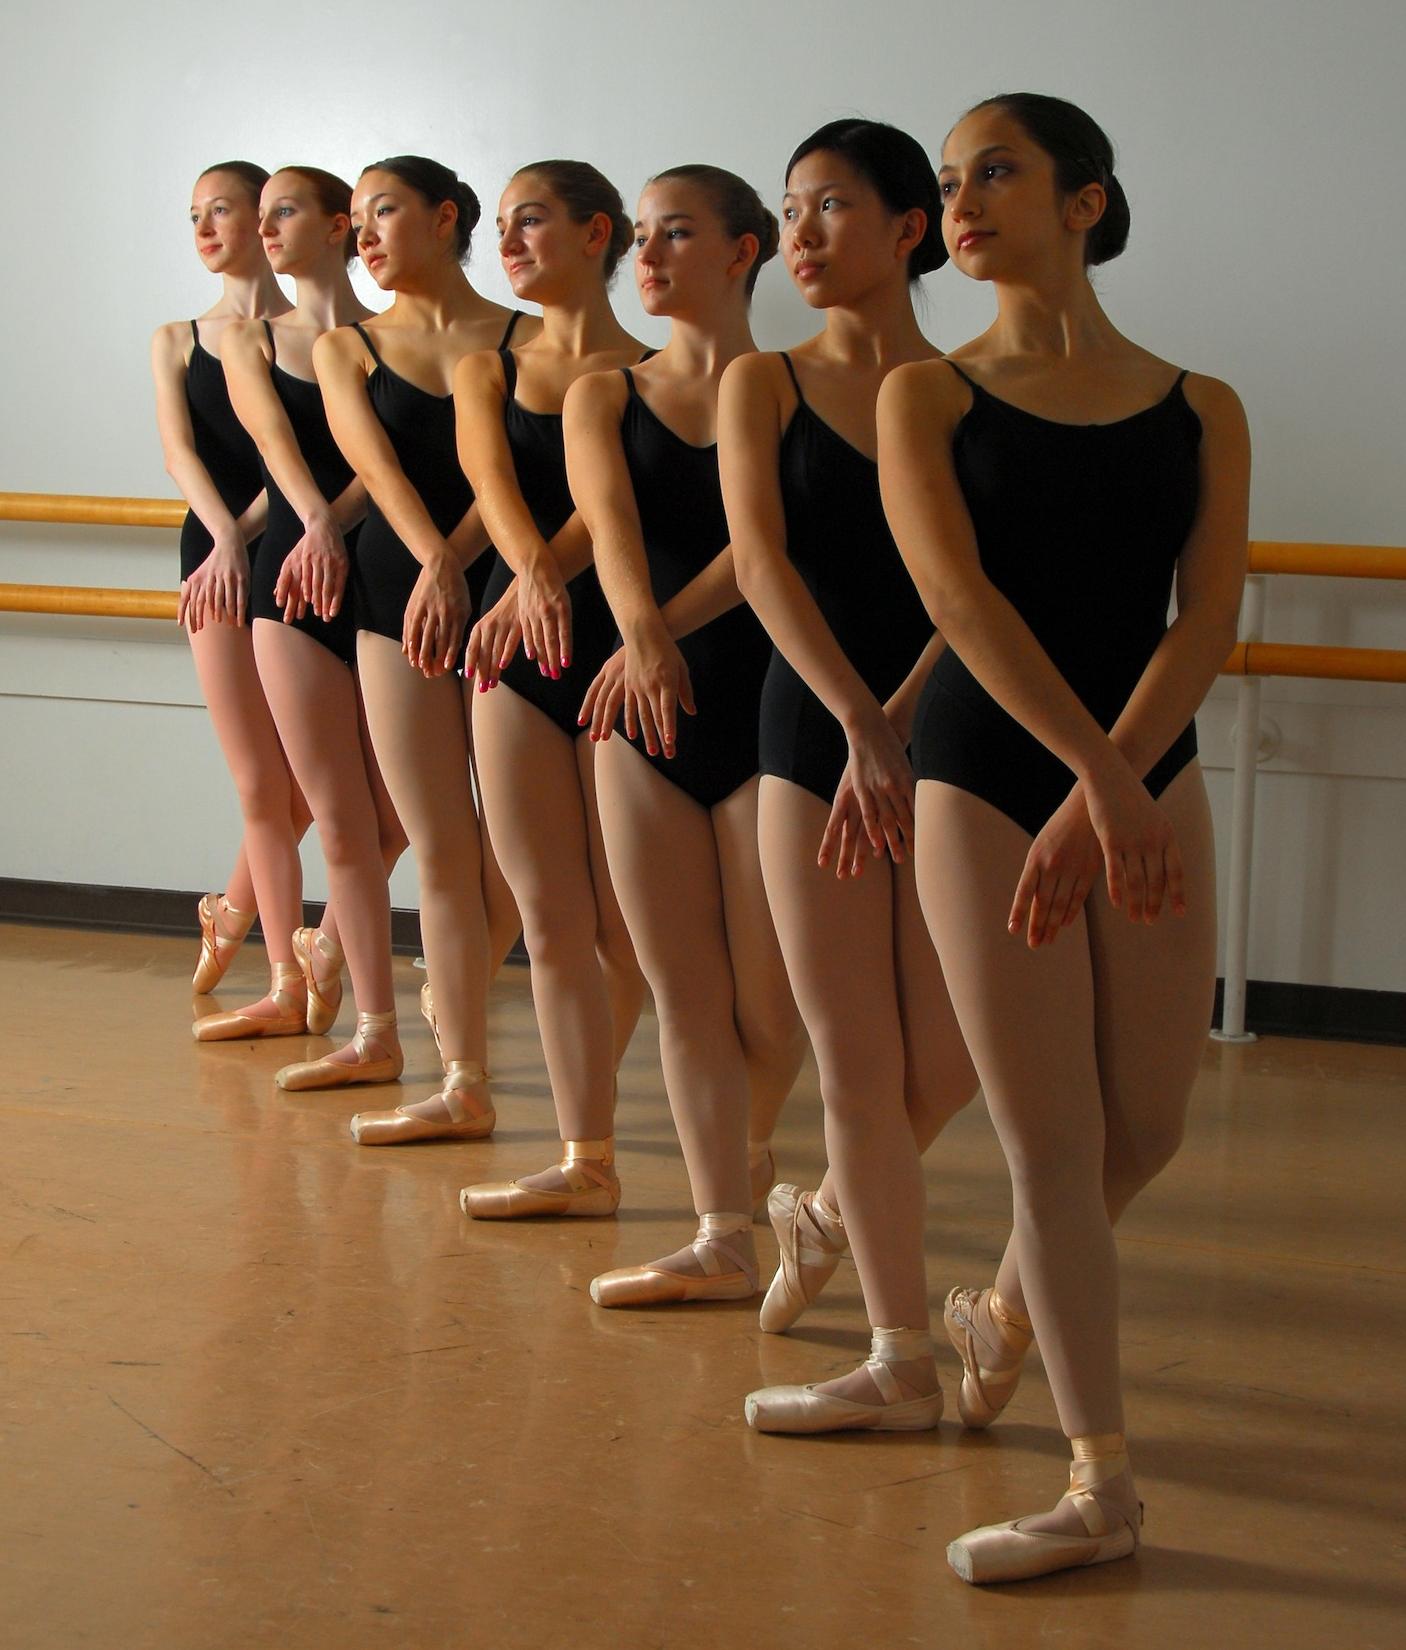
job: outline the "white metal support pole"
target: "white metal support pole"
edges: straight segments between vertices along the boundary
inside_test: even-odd
[[[1210,1034],[1218,1042],[1245,1043],[1256,1041],[1255,1034],[1245,1030],[1245,1008],[1252,881],[1252,863],[1257,766],[1259,758],[1261,678],[1245,675],[1238,684],[1233,783],[1224,991],[1221,1027]],[[1256,642],[1262,638],[1266,586],[1263,575],[1250,575],[1246,581],[1242,610],[1241,641]]]

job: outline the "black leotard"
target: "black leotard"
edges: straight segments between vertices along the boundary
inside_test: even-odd
[[[572,739],[585,732],[577,720],[586,690],[614,648],[615,626],[592,564],[571,579],[566,586],[571,606],[571,650],[568,669],[555,681],[541,674],[537,661],[529,660],[521,646],[501,675],[500,682],[541,710]],[[575,511],[567,481],[562,414],[531,413],[516,402],[517,365],[512,350],[500,349],[506,383],[504,406],[505,429],[521,495],[543,540],[549,542]],[[485,607],[492,607],[505,593],[514,575],[506,560],[496,554],[485,595]]]
[[[453,394],[440,396],[419,388],[386,366],[370,334],[359,322],[355,326],[376,364],[366,383],[372,407],[386,431],[402,471],[423,502],[438,532],[446,536],[459,524],[475,498],[457,457]],[[401,541],[374,501],[370,498],[352,564],[355,626],[372,632],[401,642],[405,611],[422,566]],[[480,615],[492,560],[491,552],[483,552],[464,574],[472,606],[470,624]],[[506,347],[522,312],[512,313],[499,346]]]
[[[641,737],[632,742],[658,772],[707,809],[717,805],[758,772],[758,720],[761,689],[770,659],[770,643],[751,609],[740,604],[679,641],[697,705],[696,718],[680,712],[676,756],[648,755]],[[649,407],[638,392],[631,370],[623,369],[630,393],[622,416],[621,437],[638,510],[654,600],[661,608],[706,568],[726,547],[730,539],[720,487],[717,444],[699,448],[678,437]]]
[[[1058,670],[1106,731],[1116,722],[1165,631],[1174,568],[1194,520],[1199,500],[1200,420],[1185,399],[1182,373],[1164,399],[1134,416],[1103,425],[1070,425],[1038,417],[992,395],[952,364],[972,389],[972,403],[953,436],[953,463],[972,519],[984,573],[1017,609]],[[919,779],[940,780],[983,798],[1034,837],[1069,793],[1074,781],[1069,769],[986,693],[950,646],[941,656],[919,702],[912,742]],[[1197,753],[1194,722],[1183,730],[1144,780],[1154,798]]]
[[[222,362],[201,345],[196,320],[190,320],[193,348],[186,367],[185,388],[196,454],[207,471],[227,509],[238,519],[263,489],[264,481],[257,448],[235,415],[230,399]],[[205,560],[213,546],[213,539],[193,511],[188,511],[180,533],[180,576],[183,581]],[[251,567],[257,563],[258,538],[247,546]]]
[[[797,395],[797,408],[782,437],[779,465],[788,554],[845,655],[881,705],[902,685],[935,632],[903,564],[881,506],[877,465],[817,416],[806,402],[789,356],[782,352]],[[832,802],[848,760],[848,744],[842,727],[779,652],[774,650],[763,689],[760,722],[761,773],[793,781],[826,802]]]
[[[332,437],[319,384],[296,376],[277,365],[275,333],[267,319],[264,324],[272,354],[270,380],[285,412],[303,458],[322,497],[331,504],[352,481],[354,474]],[[250,616],[283,623],[283,611],[274,598],[275,585],[286,558],[305,534],[300,518],[264,465],[263,477],[268,499],[268,517],[251,581]],[[345,663],[352,664],[355,654],[355,626],[349,589],[335,618],[326,622],[310,611],[292,626],[322,644]],[[353,555],[358,530],[355,526],[343,534],[349,557]]]

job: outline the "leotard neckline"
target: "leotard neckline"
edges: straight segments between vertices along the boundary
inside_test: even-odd
[[[391,368],[385,363],[369,333],[361,322],[354,322],[353,327],[366,345],[375,363],[375,371],[384,373],[428,400],[442,404],[453,400],[453,390],[443,394],[428,390]],[[512,311],[498,348],[505,350],[518,321],[525,312]]]
[[[797,413],[803,412],[816,425],[867,465],[877,468],[878,459],[867,454],[814,411],[804,396],[789,352],[781,351],[781,358],[785,363],[798,399]]]
[[[700,454],[716,453],[718,445],[716,439],[710,444],[697,444],[687,441],[668,425],[652,408],[639,391],[635,382],[632,369],[623,367],[622,371],[627,383],[630,396],[644,411],[651,420],[667,435],[680,446],[689,451]]]
[[[1184,382],[1189,370],[1183,368],[1165,394],[1156,401],[1122,418],[1105,421],[1082,422],[1054,419],[1033,412],[995,394],[962,370],[961,366],[945,356],[946,362],[966,384],[986,400],[1017,415],[1053,428],[1079,431],[1112,430],[1129,424],[1161,410],[1179,394],[1184,399]]]

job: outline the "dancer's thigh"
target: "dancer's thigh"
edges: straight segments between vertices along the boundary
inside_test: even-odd
[[[362,751],[355,680],[350,669],[317,641],[293,627],[258,618],[253,625],[255,654],[263,687],[285,752],[317,819],[324,821],[329,812],[369,814],[373,807]]]
[[[473,706],[473,736],[485,816],[500,864],[534,942],[539,944],[553,931],[579,931],[586,922],[593,936],[597,922],[587,804],[573,741],[535,707],[502,685],[475,698]]]
[[[759,836],[760,779],[753,778],[712,809],[712,825],[720,871],[724,915],[736,989],[738,1021],[746,1041],[795,1047],[799,1040],[800,1020],[769,904],[762,869]]]
[[[979,1082],[963,1036],[939,957],[920,907],[915,868],[910,860],[893,869],[897,982],[906,1060],[905,1092],[920,1151],[925,1149],[947,1121],[973,1099]]]
[[[467,742],[459,683],[453,675],[429,679],[408,663],[395,642],[365,630],[358,635],[358,667],[373,750],[395,811],[420,856],[428,847],[443,848],[463,842],[477,860],[477,824],[470,793]]]
[[[867,1070],[878,1093],[902,1089],[902,1037],[894,962],[892,879],[887,861],[871,861],[861,878],[842,881],[815,863],[829,808],[801,787],[770,775],[762,777],[759,806],[759,843],[766,890],[793,993],[820,1066],[823,1086],[828,1071],[847,1085],[862,1082]]]
[[[1088,913],[1094,976],[1097,1048],[1111,1152],[1126,1160],[1125,1171],[1138,1180],[1155,1172],[1172,1156],[1180,1142],[1187,1101],[1205,1051],[1212,1012],[1216,963],[1215,861],[1210,812],[1199,764],[1192,762],[1172,782],[1159,800],[1173,824],[1186,876],[1188,914],[1177,918],[1168,907],[1153,925],[1134,924],[1112,906],[1102,885],[1090,897]]]
[[[1053,946],[1030,950],[1022,936],[1009,934],[1005,922],[1032,841],[1023,830],[981,798],[942,783],[925,780],[918,785],[915,865],[922,909],[935,943],[956,1015],[1013,1173],[1037,1178],[1057,1161],[1103,1155],[1103,1121],[1094,1032],[1094,990],[1086,918],[1081,914]]]
[[[280,805],[284,814],[290,812],[290,777],[277,730],[260,681],[249,627],[212,623],[190,637],[193,660],[220,747],[246,811]]]
[[[717,1001],[721,995],[730,1011],[732,994],[718,859],[710,815],[697,802],[661,776],[625,741],[614,737],[595,748],[595,790],[612,883],[643,970],[656,994],[676,999],[686,996],[690,979],[697,972],[698,995]]]

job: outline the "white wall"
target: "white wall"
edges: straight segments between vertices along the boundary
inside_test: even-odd
[[[139,0],[111,9],[89,2],[9,11],[0,29],[0,128],[8,160],[0,488],[169,495],[151,422],[146,340],[157,323],[203,309],[216,294],[191,251],[184,212],[194,175],[212,160],[311,161],[348,174],[391,151],[423,151],[456,165],[491,206],[514,165],[558,152],[594,159],[630,198],[651,171],[701,158],[738,169],[774,200],[790,147],[823,118],[860,111],[904,124],[933,147],[968,102],[1005,87],[1053,90],[1087,105],[1114,137],[1134,214],[1130,250],[1098,278],[1115,320],[1169,358],[1227,377],[1247,401],[1256,442],[1255,537],[1395,543],[1406,541],[1406,363],[1399,301],[1406,239],[1396,180],[1405,146],[1406,9],[1395,0],[1284,4],[1269,0],[1008,0],[999,5],[801,0],[485,7],[440,0],[343,0],[335,7],[169,5]],[[180,639],[169,627],[0,619],[0,875],[177,887],[217,886],[237,841],[237,820]],[[1406,700],[1397,689],[1271,683],[1265,698],[1283,738],[1262,791],[1253,976],[1406,990],[1401,851],[1406,813]],[[174,535],[0,527],[0,579],[174,586]],[[1269,633],[1278,638],[1401,646],[1406,592],[1382,585],[1284,579],[1273,588]],[[991,295],[948,269],[926,283],[928,330],[949,347],[985,324]],[[775,267],[759,286],[756,329],[764,345],[798,341],[811,323]],[[1202,716],[1203,747],[1223,828],[1231,707],[1223,684]],[[491,296],[509,298],[486,237],[471,272]],[[620,313],[655,342],[625,276]],[[413,880],[400,874],[397,902],[413,901]]]

